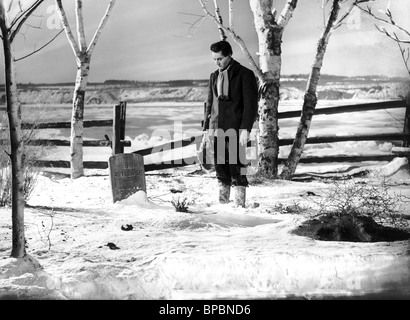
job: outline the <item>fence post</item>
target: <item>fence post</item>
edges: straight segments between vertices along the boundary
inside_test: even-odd
[[[120,104],[114,107],[113,126],[112,150],[113,155],[119,154],[120,153],[124,153],[124,147],[121,141],[124,141],[125,137],[125,133],[126,111],[126,102],[120,102]]]
[[[408,136],[409,134],[410,136],[410,92],[409,92],[406,97],[406,107],[404,123],[404,127],[403,132],[404,136],[403,140],[402,147],[408,147],[410,146],[410,142]]]
[[[207,103],[205,100],[204,105],[204,113],[203,120],[201,120],[201,125],[202,129],[204,128],[206,112]]]

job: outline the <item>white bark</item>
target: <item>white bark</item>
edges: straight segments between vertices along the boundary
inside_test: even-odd
[[[276,13],[276,9],[273,9],[273,0],[250,0],[250,4],[254,17],[255,28],[258,36],[259,50],[259,66],[263,75],[260,79],[261,84],[260,88],[259,111],[259,130],[258,145],[259,171],[266,176],[271,177],[276,177],[277,173],[279,149],[279,138],[278,111],[280,96],[279,92],[282,61],[281,57],[282,51],[281,46],[284,29],[290,19],[297,4],[297,0],[288,0],[277,22]]]
[[[258,53],[259,57],[259,66],[264,76],[263,78],[265,81],[269,79],[280,79],[281,59],[281,55],[274,52],[271,40],[273,36],[272,33],[275,22],[272,15],[270,15],[272,4],[272,0],[250,0],[251,9],[252,9],[254,17],[254,22],[258,38],[259,49]],[[282,37],[282,29],[277,28],[278,37]]]
[[[84,117],[85,95],[87,87],[92,53],[95,48],[104,27],[109,17],[116,0],[110,0],[106,11],[99,24],[89,45],[87,46],[84,27],[83,6],[82,0],[76,0],[76,16],[78,43],[76,42],[67,19],[61,0],[56,0],[57,8],[69,42],[75,55],[77,63],[77,73],[73,99],[73,105],[71,123],[70,150],[70,156],[71,178],[75,179],[84,175],[83,160],[83,123]]]
[[[12,249],[11,256],[15,258],[22,258],[25,254],[24,210],[25,204],[24,195],[24,180],[22,159],[23,149],[23,145],[21,129],[21,107],[18,100],[17,91],[15,67],[13,59],[13,53],[10,44],[7,44],[8,40],[6,35],[3,39],[5,55],[6,77],[6,96],[7,112],[9,120],[11,153],[10,153],[12,168]]]
[[[3,47],[5,68],[5,84],[7,113],[9,121],[10,139],[10,153],[12,172],[12,249],[11,256],[15,258],[21,258],[25,256],[24,207],[25,207],[24,190],[23,157],[23,150],[24,142],[22,138],[21,121],[21,107],[18,98],[17,84],[15,67],[14,54],[12,46],[12,42],[23,24],[31,14],[44,0],[38,0],[36,1],[25,1],[23,5],[20,1],[16,2],[18,6],[17,10],[11,1],[7,9],[4,2],[0,0],[0,20],[1,38],[3,43]]]
[[[79,39],[80,48],[81,52],[84,52],[87,48],[85,32],[84,25],[83,11],[82,6],[83,8],[82,0],[76,0],[76,7],[75,5],[76,11],[77,32],[78,41]]]
[[[71,45],[73,51],[76,58],[80,55],[80,50],[78,45],[74,37],[70,26],[61,0],[56,0],[57,11],[58,13],[64,29],[70,45]]]
[[[259,80],[260,89],[259,110],[259,142],[258,146],[259,158],[259,170],[263,175],[274,177],[277,175],[277,160],[279,151],[278,134],[278,118],[279,86],[281,66],[281,46],[283,30],[292,16],[292,14],[299,0],[288,0],[280,18],[280,26],[276,20],[276,11],[273,7],[273,0],[250,0],[250,5],[254,15],[255,27],[257,32],[259,43],[259,66],[254,60],[248,50],[244,41],[237,35],[233,29],[233,0],[229,0],[229,28],[225,27],[218,19],[207,10],[204,0],[199,1],[204,12],[215,21],[218,26],[231,35],[234,40],[240,47],[251,65]]]
[[[301,117],[291,151],[280,175],[282,179],[290,180],[295,172],[298,164],[302,155],[303,151],[309,132],[313,115],[317,102],[317,88],[321,70],[328,42],[336,24],[340,8],[340,0],[333,0],[332,8],[325,27],[318,42],[316,53],[313,63],[311,72],[308,80]]]
[[[229,0],[229,28],[233,30],[234,26],[234,11],[233,4],[234,0]]]
[[[235,31],[231,29],[226,27],[218,21],[217,17],[209,12],[204,1],[202,0],[198,0],[202,8],[206,15],[207,15],[222,29],[226,32],[230,34],[233,39],[238,45],[241,49],[251,66],[255,73],[257,74],[258,78],[263,78],[263,74],[255,61],[249,51],[243,39],[235,33]]]
[[[223,21],[222,17],[220,13],[219,7],[218,0],[214,0],[215,15],[220,25],[224,24],[223,23]],[[218,28],[222,42],[226,40],[226,36],[224,30],[219,26]]]
[[[70,149],[70,156],[71,178],[75,179],[84,175],[83,160],[83,127],[85,99],[85,94],[87,86],[90,66],[90,61],[81,61],[78,66],[77,75],[74,92],[73,105],[71,124]]]
[[[288,0],[278,20],[277,24],[283,28],[285,28],[292,16],[297,4],[298,0]]]
[[[109,17],[114,5],[115,5],[116,0],[110,0],[106,11],[102,19],[101,20],[99,25],[96,31],[92,40],[91,41],[89,46],[87,50],[87,52],[91,57],[93,50],[94,50],[102,31],[109,18]]]

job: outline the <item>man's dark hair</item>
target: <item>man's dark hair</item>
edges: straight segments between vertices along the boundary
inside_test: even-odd
[[[214,43],[210,46],[210,50],[213,52],[218,53],[216,52],[221,52],[221,54],[225,57],[229,55],[232,55],[233,53],[231,45],[226,41],[220,41],[215,43]]]

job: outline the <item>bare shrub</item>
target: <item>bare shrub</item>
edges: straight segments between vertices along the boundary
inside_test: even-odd
[[[8,205],[11,203],[11,187],[12,189],[11,182],[11,174],[10,169],[12,169],[8,166],[4,166],[2,162],[0,169],[0,207]]]
[[[403,217],[402,212],[402,207],[405,202],[404,198],[400,195],[392,192],[385,179],[381,178],[378,183],[372,183],[366,179],[356,180],[351,179],[333,180],[327,193],[320,201],[315,202],[318,206],[318,216],[325,215],[335,217],[337,222],[342,226],[351,227],[360,229],[359,217],[369,218],[382,225],[390,226],[401,229],[407,227],[408,223]]]
[[[40,172],[38,167],[34,166],[36,161],[46,156],[51,151],[52,147],[49,145],[45,145],[35,144],[35,140],[38,135],[38,131],[35,126],[44,118],[42,112],[35,111],[38,113],[34,116],[30,115],[33,119],[30,123],[29,129],[22,131],[23,135],[22,139],[23,143],[23,160],[22,160],[24,180],[23,190],[25,202],[29,199],[37,182],[37,179]],[[0,117],[0,206],[11,205],[12,195],[12,169],[9,155],[10,149],[9,134],[7,117],[4,115]]]
[[[194,204],[194,201],[192,200],[187,200],[189,199],[185,196],[174,196],[171,202],[177,212],[188,212],[188,210],[189,206]]]

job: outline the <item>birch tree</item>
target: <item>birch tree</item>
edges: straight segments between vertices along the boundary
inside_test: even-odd
[[[29,1],[0,0],[0,21],[1,37],[3,44],[5,71],[6,106],[9,123],[10,139],[10,154],[12,173],[12,249],[11,256],[15,258],[21,258],[25,256],[24,210],[25,206],[24,193],[23,186],[24,186],[23,163],[23,144],[21,124],[21,106],[18,99],[16,74],[15,67],[15,57],[13,47],[13,42],[18,34],[22,26],[34,11],[39,7],[43,0]]]
[[[272,0],[249,0],[250,6],[253,13],[255,28],[258,36],[259,46],[259,65],[253,58],[242,38],[234,31],[234,0],[228,0],[229,10],[229,25],[227,26],[218,18],[217,14],[213,14],[208,10],[205,0],[199,0],[201,6],[203,10],[218,26],[221,29],[231,36],[232,38],[240,47],[258,78],[259,84],[259,108],[258,112],[259,116],[258,151],[258,172],[262,175],[273,178],[277,177],[278,169],[279,139],[278,134],[279,129],[278,122],[278,109],[280,97],[279,91],[280,83],[282,60],[281,62],[282,51],[281,47],[283,34],[286,27],[293,14],[299,0],[288,0],[279,16]],[[215,12],[218,5],[217,0],[214,0]]]
[[[350,14],[356,3],[368,1],[366,0],[358,0],[351,3],[345,13],[340,18],[341,4],[345,1],[341,0],[332,0],[332,6],[324,29],[318,41],[315,55],[311,71],[309,76],[305,93],[301,116],[294,141],[290,152],[280,175],[281,180],[282,179],[290,180],[295,172],[303,152],[304,147],[308,136],[313,116],[317,103],[317,88],[324,59],[325,54],[330,37],[335,30],[340,27],[344,19]]]
[[[86,40],[83,15],[83,0],[76,0],[75,7],[77,39],[76,41],[71,27],[69,23],[61,0],[56,0],[57,10],[70,45],[73,51],[77,65],[77,71],[73,99],[73,104],[71,122],[70,149],[70,158],[71,178],[75,179],[84,175],[83,160],[83,126],[85,99],[85,94],[87,86],[90,69],[90,64],[92,55],[103,29],[106,24],[116,0],[110,0],[107,9],[98,26],[91,41],[88,45]]]

